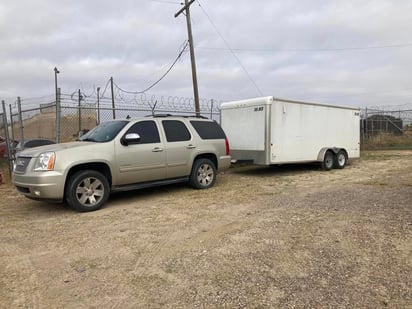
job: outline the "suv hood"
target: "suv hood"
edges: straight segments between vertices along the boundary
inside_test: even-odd
[[[56,144],[54,144],[42,146],[31,148],[26,149],[16,154],[16,156],[27,157],[36,157],[45,152],[50,151],[58,152],[69,148],[72,149],[86,147],[92,144],[97,144],[93,142],[83,142],[77,141],[75,142],[71,142]]]

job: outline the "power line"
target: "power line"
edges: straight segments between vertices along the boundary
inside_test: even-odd
[[[127,91],[123,89],[120,87],[115,83],[113,84],[117,87],[116,88],[123,92],[131,94],[139,94],[144,93],[156,86],[159,82],[165,78],[172,69],[177,62],[181,57],[185,51],[188,46],[188,42],[186,41],[183,46],[183,47],[176,58],[166,72],[155,82],[151,85],[145,89],[141,91]]]
[[[236,54],[234,50],[235,49],[232,49],[227,41],[220,32],[215,24],[202,6],[198,0],[198,2],[199,6],[211,24],[214,28],[216,32],[225,44],[227,46],[227,50],[229,50],[233,56],[235,58],[254,86],[259,94],[259,95],[263,96],[263,94],[252,77],[249,73]]]
[[[355,97],[371,96],[375,96],[390,95],[396,93],[396,97],[403,96],[412,96],[411,94],[400,94],[400,92],[411,91],[412,87],[408,89],[391,90],[385,91],[380,91],[368,92],[358,93],[339,95],[325,96],[319,97],[322,99],[336,98]]]
[[[161,0],[150,0],[148,1],[155,2],[163,3],[172,4],[179,5],[182,3],[178,2],[171,1]]]
[[[366,50],[374,49],[378,49],[401,48],[407,48],[412,47],[411,42],[406,44],[384,45],[371,46],[361,47],[354,47],[332,48],[294,48],[290,49],[284,48],[270,48],[266,49],[246,48],[233,48],[207,47],[197,46],[196,49],[210,50],[227,51],[227,50],[239,52],[319,52],[342,51]]]
[[[108,80],[104,89],[104,90],[100,96],[100,98],[104,98],[104,95],[110,83],[110,79],[108,79]]]

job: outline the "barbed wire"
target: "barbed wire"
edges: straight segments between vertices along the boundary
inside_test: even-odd
[[[172,111],[175,110],[176,112],[183,111],[195,111],[193,97],[189,97],[170,95],[160,95],[147,93],[133,94],[123,92],[116,89],[114,94],[115,108],[124,108],[129,107],[150,110],[154,109],[159,111],[164,110]],[[82,92],[80,90],[80,105],[91,104],[97,105],[98,101],[101,106],[112,106],[112,99],[108,97],[98,99],[97,95],[87,96]],[[202,112],[211,112],[218,113],[222,101],[210,98],[199,98],[200,108]],[[68,94],[61,94],[61,98],[60,101],[62,105],[79,106],[79,91]]]
[[[393,111],[393,112],[405,110],[412,110],[412,103],[404,103],[406,104],[396,105],[389,105],[371,106],[363,108],[366,109],[370,111],[376,110],[377,111],[386,111],[388,112]]]

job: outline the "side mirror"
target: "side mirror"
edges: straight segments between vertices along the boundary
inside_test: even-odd
[[[124,136],[122,140],[122,144],[126,146],[130,144],[134,144],[139,143],[139,142],[141,139],[140,135],[136,133],[129,133]]]

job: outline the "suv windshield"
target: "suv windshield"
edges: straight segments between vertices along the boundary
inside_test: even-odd
[[[112,140],[121,130],[128,122],[128,121],[124,120],[126,121],[111,121],[102,123],[91,130],[78,139],[81,141],[104,142],[107,142]]]

